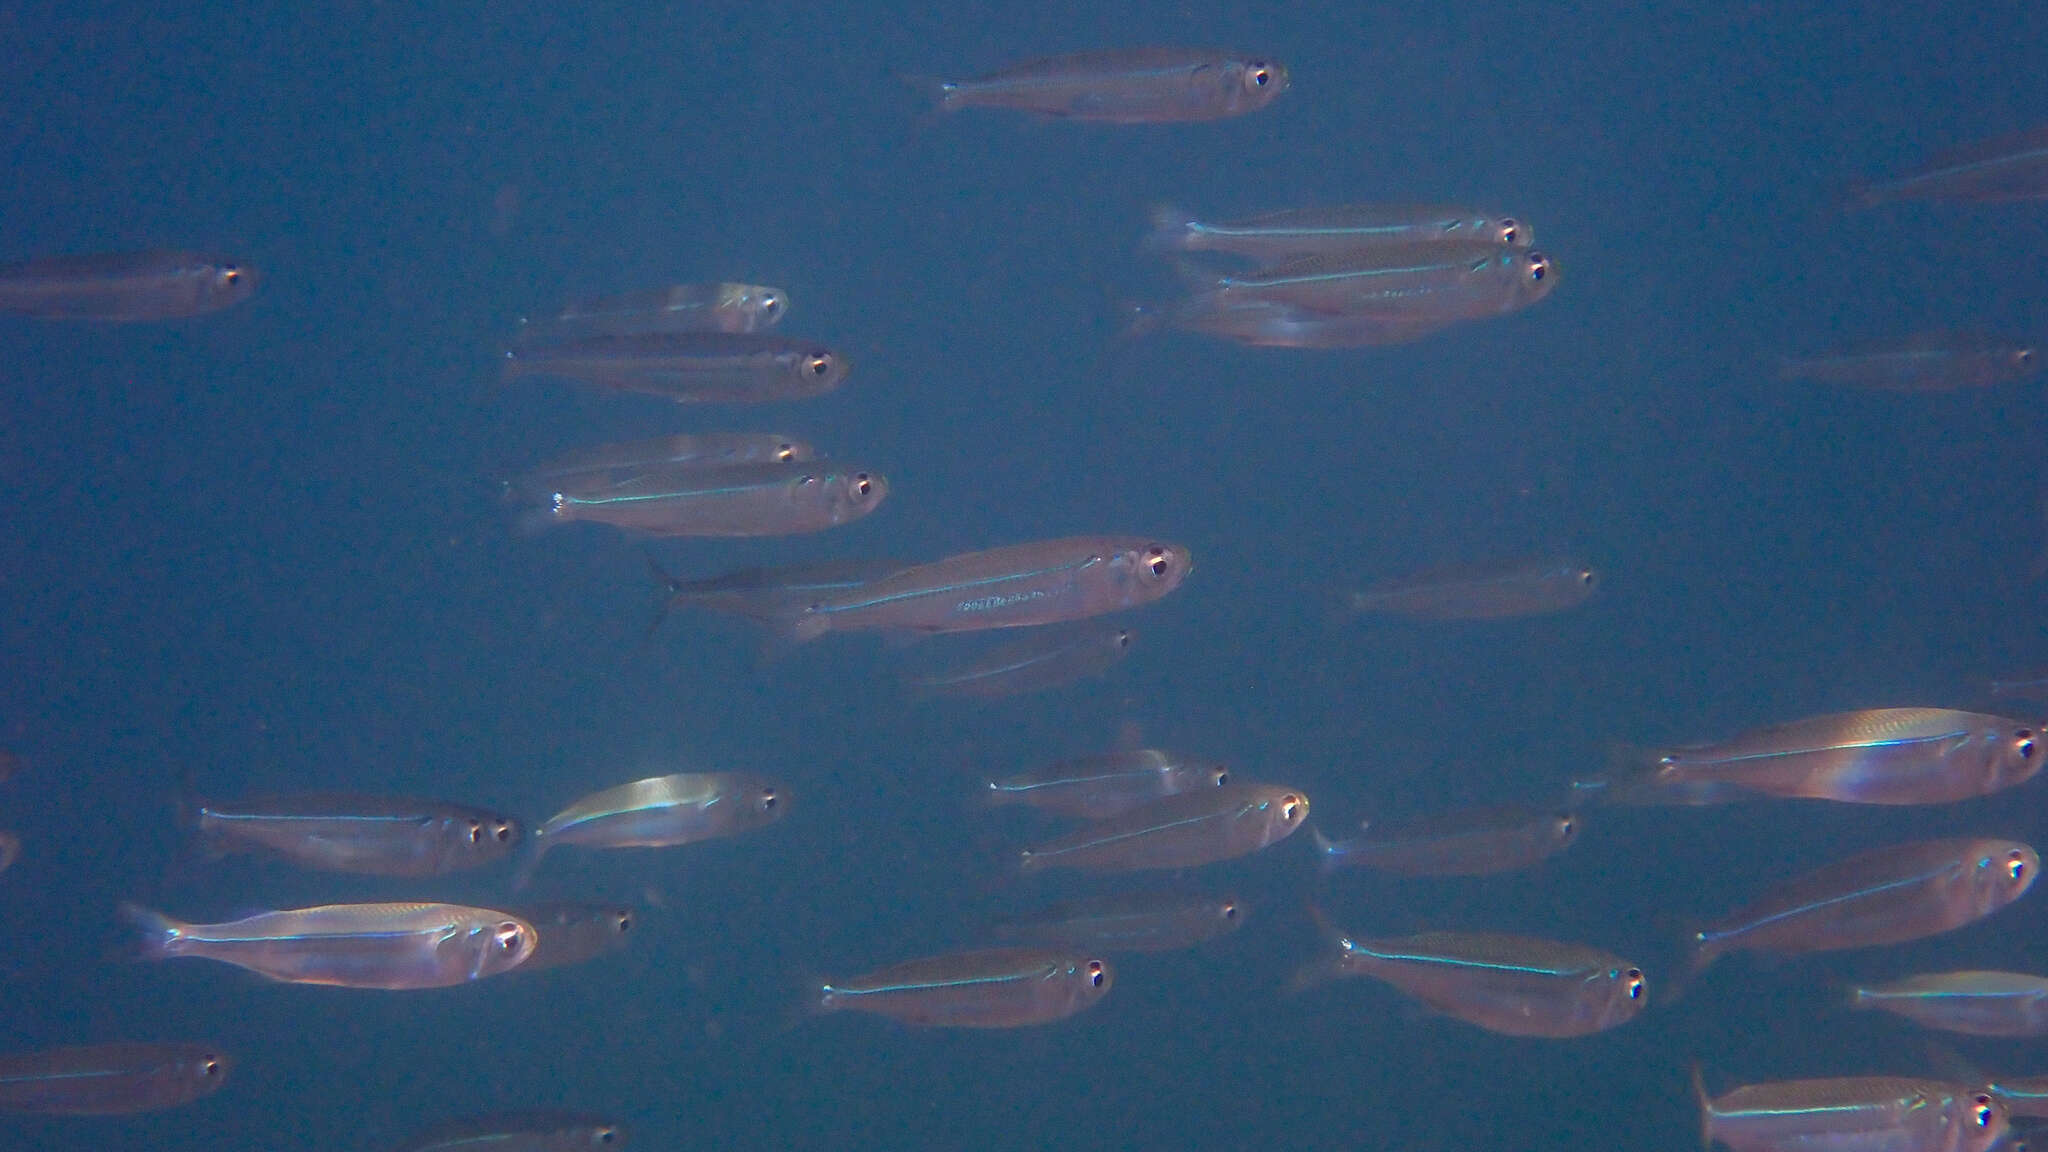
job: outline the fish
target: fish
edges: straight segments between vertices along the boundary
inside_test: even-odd
[[[1720,742],[1687,746],[1645,754],[1651,789],[1727,786],[1767,796],[1884,805],[1951,803],[1991,794],[2027,782],[2039,774],[2045,753],[2038,726],[1998,716],[1933,708],[1886,708],[1822,715],[1750,731]]]
[[[847,591],[826,595],[779,618],[778,630],[788,641],[803,643],[833,631],[941,633],[1042,625],[1084,619],[1150,603],[1177,589],[1193,566],[1186,547],[1133,537],[1075,537],[972,552],[908,568]]]
[[[427,877],[488,865],[505,859],[521,839],[521,825],[515,818],[485,809],[427,799],[373,795],[312,793],[258,798],[233,802],[195,802],[184,815],[195,839],[210,857],[252,852],[316,870],[381,876]]]
[[[672,575],[650,560],[654,576],[664,589],[663,616],[681,606],[740,617],[765,627],[774,627],[780,619],[819,600],[822,596],[857,589],[906,567],[901,562],[885,559],[860,559],[738,569],[707,578],[683,579]]]
[[[1389,580],[1352,594],[1348,605],[1353,612],[1399,615],[1429,621],[1490,620],[1561,612],[1583,605],[1598,590],[1600,576],[1593,568],[1571,559],[1554,557],[1512,557],[1434,568]]]
[[[1382,203],[1287,209],[1230,221],[1206,223],[1170,204],[1155,209],[1145,247],[1154,251],[1227,253],[1269,265],[1312,255],[1418,243],[1471,240],[1526,249],[1533,244],[1533,229],[1515,217],[1441,205]]]
[[[233,1063],[221,1048],[204,1044],[118,1042],[0,1053],[0,1112],[61,1116],[113,1115],[163,1110],[191,1103],[218,1091],[227,1081]]]
[[[225,309],[250,299],[261,278],[251,266],[229,258],[185,251],[152,250],[44,257],[0,266],[0,311],[49,320],[82,320],[121,323],[184,319]]]
[[[121,915],[142,933],[142,957],[153,960],[195,957],[235,965],[277,982],[388,990],[405,990],[452,986],[514,970],[535,950],[536,932],[530,923],[496,910],[435,903],[331,905],[260,913],[220,924],[185,923],[135,904],[122,904]]]
[[[1290,77],[1284,64],[1265,58],[1199,48],[1152,47],[1073,54],[1036,59],[973,79],[935,84],[938,110],[947,113],[969,108],[1004,108],[1075,121],[1121,124],[1207,121],[1243,115],[1267,106],[1287,88]]]
[[[1869,342],[1859,346],[1806,356],[1779,357],[1775,369],[1779,379],[1898,392],[1938,392],[1991,387],[2029,379],[2039,372],[2041,359],[2034,345],[2002,337],[1978,333],[1918,334],[1901,340]]]
[[[0,873],[7,871],[19,858],[21,851],[21,840],[18,834],[12,831],[0,830]]]
[[[1047,947],[1094,950],[1112,954],[1122,952],[1155,953],[1189,948],[1240,929],[1247,918],[1245,905],[1233,896],[1192,895],[1158,892],[1120,894],[1055,904],[991,925],[991,934],[999,939]]]
[[[1021,870],[1031,872],[1062,868],[1115,872],[1188,868],[1249,855],[1284,839],[1303,825],[1309,810],[1309,799],[1299,790],[1276,785],[1232,784],[1167,797],[1091,824],[1046,845],[1022,851]]]
[[[1438,931],[1397,938],[1372,939],[1345,935],[1335,936],[1335,955],[1328,963],[1330,974],[1364,976],[1383,981],[1437,1011],[1492,1032],[1521,1036],[1568,1038],[1594,1034],[1629,1022],[1646,1006],[1648,991],[1644,972],[1624,959],[1584,945],[1506,934]]]
[[[1745,950],[1776,954],[1810,953],[1901,943],[1947,932],[1987,917],[2028,892],[2040,864],[2033,848],[2010,840],[1974,838],[1913,842],[1861,853],[1773,886],[1754,902],[1693,934],[1693,968],[1698,972],[1726,953]]]
[[[760,776],[743,773],[681,773],[637,780],[585,796],[549,819],[531,834],[532,849],[515,879],[514,888],[521,888],[529,881],[547,850],[557,843],[604,849],[635,847],[674,847],[709,839],[734,835],[778,821],[788,810],[789,792],[780,784]]]
[[[983,653],[975,659],[942,672],[910,678],[910,687],[918,695],[990,699],[1036,693],[1069,685],[1084,678],[1103,675],[1129,653],[1135,634],[1129,627],[1072,630],[1068,629],[1041,631]]]
[[[1166,797],[1192,791],[1225,787],[1231,782],[1231,770],[1219,763],[1193,760],[1161,749],[1130,749],[1064,760],[1033,772],[990,781],[985,790],[985,802],[993,806],[1021,804],[1055,814],[1096,821],[1112,818]]]
[[[814,342],[761,333],[680,332],[600,336],[551,344],[516,347],[507,351],[501,377],[506,382],[529,377],[550,377],[578,381],[594,386],[653,395],[683,403],[755,404],[811,398],[837,389],[852,369],[846,356]]]
[[[544,503],[565,486],[591,486],[600,490],[606,485],[627,482],[644,470],[675,466],[712,468],[742,464],[793,463],[816,459],[818,452],[805,441],[779,433],[714,433],[672,436],[587,446],[542,464],[503,484],[508,498],[529,503]]]
[[[585,1152],[592,1149],[623,1147],[627,1142],[627,1132],[617,1121],[601,1115],[557,1110],[519,1110],[488,1115],[464,1117],[441,1122],[417,1134],[401,1146],[400,1152]]]
[[[1579,829],[1579,817],[1569,812],[1548,812],[1503,806],[1452,810],[1434,814],[1386,829],[1366,824],[1365,835],[1335,842],[1314,831],[1324,872],[1359,867],[1409,876],[1469,876],[1502,873],[1530,868],[1575,843]]]
[[[1696,1067],[1693,1074],[1695,1095],[1700,1109],[1703,1144],[1721,1143],[1738,1152],[1792,1152],[1796,1150],[1871,1150],[1875,1152],[1985,1152],[2005,1137],[2010,1123],[2007,1108],[1984,1090],[1933,1081],[1892,1077],[1865,1077],[1784,1081],[1744,1086],[1718,1097],[1709,1097]]]
[[[1987,139],[1941,154],[1922,167],[1899,177],[1865,184],[1852,190],[1852,202],[1865,208],[1907,200],[1993,204],[2048,200],[2048,125]]]
[[[552,317],[519,320],[519,342],[549,342],[593,336],[692,331],[750,333],[775,327],[789,310],[789,293],[777,287],[737,283],[683,283],[647,290],[571,301]]]
[[[1335,316],[1360,316],[1398,325],[1439,325],[1503,315],[1530,307],[1551,293],[1557,278],[1553,260],[1541,250],[1473,241],[1445,241],[1306,256],[1251,272],[1196,279],[1193,287],[1216,293],[1217,301],[1238,300],[1285,306]]]
[[[1878,985],[1858,985],[1851,990],[1848,1001],[1853,1008],[1883,1010],[1937,1030],[1984,1036],[2031,1036],[2048,1034],[2048,977],[2002,971],[1958,971],[1915,975]]]
[[[585,963],[607,954],[625,949],[639,918],[638,910],[626,905],[562,901],[512,906],[508,911],[534,925],[538,935],[534,951],[517,971],[526,973]]]
[[[856,465],[817,461],[798,463],[758,463],[709,468],[688,464],[630,470],[617,482],[608,475],[561,484],[528,516],[528,524],[543,526],[573,522],[594,522],[653,536],[738,538],[808,534],[858,520],[875,510],[888,495],[888,481],[881,473]]]
[[[1114,970],[1107,960],[1061,951],[1019,948],[983,950],[929,957],[896,964],[851,979],[821,983],[814,1003],[818,1011],[858,1011],[884,1016],[903,1024],[923,1027],[1008,1028],[1045,1024],[1074,1015],[1102,1000],[1113,984]]]

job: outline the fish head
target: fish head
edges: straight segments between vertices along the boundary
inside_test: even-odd
[[[1192,569],[1192,556],[1184,546],[1156,542],[1122,551],[1111,558],[1111,572],[1129,593],[1127,603],[1142,603],[1158,599],[1176,589]]]
[[[1213,920],[1225,931],[1234,931],[1243,925],[1248,914],[1248,908],[1244,903],[1232,896],[1226,896],[1215,901],[1212,910]]]
[[[538,942],[538,933],[531,923],[517,917],[494,915],[479,919],[470,925],[467,935],[472,957],[469,979],[473,980],[510,971],[526,961],[532,954]]]
[[[210,1092],[216,1090],[226,1079],[231,1067],[230,1059],[223,1051],[212,1048],[196,1048],[176,1063],[176,1071],[181,1078],[204,1086],[201,1091]]]
[[[728,284],[723,302],[744,320],[742,330],[751,332],[774,326],[782,320],[788,309],[788,293],[780,288],[762,285],[744,284]]]
[[[1554,263],[1546,254],[1533,248],[1515,250],[1509,258],[1517,285],[1514,297],[1514,307],[1527,307],[1546,297],[1555,285],[1558,271]]]
[[[2043,729],[2028,724],[1993,728],[1989,734],[1994,749],[1984,786],[1987,792],[2015,786],[2027,782],[2039,773],[2048,750],[2042,747]]]
[[[223,260],[209,260],[190,269],[200,296],[210,308],[224,308],[248,299],[257,288],[260,276],[253,267],[238,262]]]
[[[744,780],[734,787],[729,796],[736,808],[731,831],[768,825],[780,819],[788,812],[790,797],[789,790],[778,782],[762,779]]]
[[[1074,961],[1068,965],[1063,975],[1075,984],[1079,1000],[1085,1003],[1097,1000],[1108,993],[1114,981],[1114,969],[1108,961],[1096,957]]]
[[[1231,778],[1230,769],[1225,765],[1214,763],[1202,763],[1174,762],[1170,766],[1162,768],[1162,772],[1170,777],[1167,789],[1173,794],[1210,788],[1220,788],[1228,785]]]
[[[1977,842],[1969,861],[1971,865],[1970,888],[1975,898],[1975,907],[1985,914],[2005,906],[2027,893],[2040,867],[2038,855],[2030,846],[2013,841],[1987,840]]]
[[[1310,805],[1305,793],[1295,789],[1273,788],[1264,790],[1256,805],[1263,813],[1266,824],[1266,833],[1262,844],[1270,845],[1286,838],[1305,823]]]
[[[827,485],[829,489],[827,497],[835,523],[857,519],[874,510],[886,497],[889,483],[881,473],[870,470],[842,471],[816,478],[807,477],[806,482],[816,480]]]
[[[1253,58],[1241,62],[1226,70],[1227,81],[1237,88],[1232,100],[1234,107],[1245,111],[1256,110],[1272,102],[1289,86],[1290,78],[1286,65],[1270,59]]]
[[[2039,371],[2041,358],[2037,349],[2029,344],[2011,348],[2007,353],[2014,375],[2023,377],[2030,376]]]
[[[1632,966],[1620,965],[1603,971],[1593,978],[1599,985],[1597,1017],[1602,1029],[1624,1022],[1632,1018],[1647,1005],[1648,993],[1646,978],[1640,969]]]
[[[793,392],[798,395],[819,395],[833,390],[844,380],[850,371],[851,365],[846,357],[829,349],[814,346],[804,348],[787,354],[784,359],[785,369],[792,383]]]

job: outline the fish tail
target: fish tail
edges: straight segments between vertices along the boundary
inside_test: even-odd
[[[182,926],[162,913],[132,902],[123,901],[117,908],[118,915],[138,931],[139,959],[150,960],[161,960],[172,956],[171,944],[179,938]]]
[[[1184,251],[1189,248],[1197,223],[1189,213],[1170,203],[1161,203],[1153,208],[1149,216],[1150,228],[1141,245],[1143,251],[1154,253]]]
[[[1701,1145],[1704,1150],[1712,1147],[1712,1117],[1711,1102],[1707,1092],[1701,1067],[1695,1060],[1690,1067],[1690,1079],[1693,1093],[1701,1115],[1700,1125]]]
[[[823,636],[829,629],[829,620],[809,607],[776,616],[765,621],[767,632],[758,654],[759,663],[764,666],[774,663],[790,651]]]
[[[656,584],[660,586],[661,592],[655,612],[646,629],[643,639],[652,639],[668,619],[683,590],[682,581],[663,567],[655,558],[650,550],[642,553],[650,574]]]
[[[956,112],[962,105],[958,84],[934,76],[919,74],[902,74],[898,77],[902,82],[926,97],[930,102],[928,113],[934,115]]]
[[[514,533],[523,538],[532,538],[540,535],[557,525],[567,522],[566,518],[558,515],[551,507],[529,507],[519,512],[514,522]]]
[[[1290,978],[1286,987],[1287,994],[1296,995],[1339,978],[1345,974],[1344,961],[1344,935],[1315,902],[1309,901],[1305,907],[1325,947],[1322,954],[1299,967]]]
[[[547,850],[548,845],[537,828],[528,838],[530,848],[521,861],[511,880],[511,887],[514,892],[524,891],[530,884]]]
[[[1115,307],[1120,322],[1115,341],[1119,347],[1126,346],[1158,333],[1168,324],[1170,312],[1167,307],[1139,301],[1124,301]]]
[[[1319,828],[1311,827],[1310,832],[1316,850],[1321,875],[1328,875],[1342,868],[1342,849],[1340,844],[1323,834]]]

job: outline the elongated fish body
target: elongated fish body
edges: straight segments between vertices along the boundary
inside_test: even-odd
[[[1237,297],[1335,315],[1364,315],[1406,324],[1439,324],[1497,316],[1529,307],[1547,295],[1557,282],[1552,261],[1539,250],[1470,241],[1448,241],[1309,256],[1249,273],[1222,276],[1204,285]]]
[[[1630,1021],[1648,1001],[1644,973],[1621,958],[1584,946],[1535,938],[1489,933],[1435,932],[1400,938],[1376,939],[1345,937],[1337,939],[1337,971],[1381,980],[1442,1013],[1500,1034],[1557,1038],[1584,1036]]]
[[[2048,1118],[2048,1077],[2001,1077],[1991,1083],[1986,1090],[2005,1106],[2011,1117]]]
[[[1655,788],[1728,785],[1773,797],[1822,799],[1865,804],[1904,805],[1956,802],[1996,792],[2031,780],[2040,770],[2044,754],[2037,727],[2003,717],[1942,709],[1895,708],[1822,715],[1749,732],[1718,743],[1666,750],[1654,757]]]
[[[393,990],[452,986],[510,971],[526,960],[535,947],[536,931],[530,923],[496,910],[433,903],[332,905],[259,914],[220,924],[183,923],[134,905],[123,905],[122,914],[143,932],[143,956],[152,959],[196,957],[234,965],[279,982]]]
[[[1703,968],[1724,953],[1740,950],[1792,954],[1896,944],[1947,932],[1986,917],[2022,896],[2032,885],[2040,862],[2033,849],[2017,842],[1991,839],[1951,839],[1907,843],[1853,856],[1771,888],[1755,902],[1695,934],[1695,968]]]
[[[404,1144],[399,1152],[593,1152],[626,1146],[626,1131],[615,1120],[596,1114],[549,1110],[523,1110],[448,1120],[430,1127]]]
[[[655,536],[734,538],[807,534],[860,519],[878,507],[888,492],[887,479],[878,472],[850,465],[814,461],[799,463],[764,463],[705,468],[690,464],[635,469],[615,482],[610,476],[583,478],[555,489],[540,506],[539,515],[545,523],[588,521]]]
[[[2048,1033],[2048,978],[2030,974],[1994,971],[1962,971],[1917,975],[1879,985],[1854,987],[1849,1000],[1853,1007],[1886,1011],[1933,1029],[1975,1035],[1998,1036],[2033,1036]]]
[[[2048,199],[2048,126],[1984,140],[1941,155],[1919,169],[1899,177],[1866,185],[1858,190],[1858,200],[1867,207],[1889,202],[1909,200],[2009,203]]]
[[[1578,833],[1578,818],[1572,814],[1499,807],[1454,810],[1389,828],[1369,826],[1365,835],[1337,842],[1315,834],[1325,872],[1359,867],[1411,876],[1473,876],[1527,869],[1572,845]]]
[[[1245,921],[1244,906],[1234,897],[1161,893],[1120,894],[1052,905],[993,925],[990,931],[999,938],[1032,945],[1108,953],[1151,953],[1186,949],[1239,929]]]
[[[993,949],[925,958],[898,964],[847,980],[825,983],[818,989],[817,1008],[826,1011],[859,1011],[885,1016],[904,1024],[929,1027],[1006,1028],[1043,1024],[1068,1017],[1100,1001],[1113,984],[1113,970],[1108,961],[1070,952],[1036,949]]]
[[[584,963],[625,948],[639,918],[637,910],[627,905],[559,901],[512,906],[508,911],[536,927],[538,940],[532,955],[517,969],[521,974]]]
[[[975,107],[1019,110],[1054,118],[1121,124],[1200,121],[1234,117],[1262,108],[1288,87],[1287,69],[1277,62],[1203,49],[1162,47],[1075,54],[1034,60],[983,77],[939,84],[939,107],[946,112]]]
[[[831,631],[891,631],[937,633],[1034,626],[1084,619],[1147,604],[1175,590],[1192,568],[1191,554],[1182,546],[1128,537],[1080,537],[1018,545],[965,554],[902,570],[850,591],[824,597],[783,619],[783,629],[793,640],[806,641]]]
[[[1303,825],[1310,803],[1301,791],[1274,785],[1230,785],[1172,796],[1086,826],[1058,840],[1023,852],[1020,866],[1025,872],[1062,868],[1113,872],[1188,868],[1244,856],[1281,841]]]
[[[2040,358],[2034,345],[1976,333],[1924,334],[1901,341],[1879,342],[1822,354],[1778,359],[1778,378],[1896,392],[1935,392],[1992,387],[2033,377],[2040,369]]]
[[[1317,349],[1380,346],[1407,343],[1432,335],[1458,323],[1457,317],[1406,317],[1388,312],[1330,313],[1276,299],[1267,299],[1206,287],[1163,309],[1140,308],[1130,331],[1139,335],[1162,324],[1248,346]]]
[[[668,594],[667,608],[688,607],[740,617],[766,627],[831,595],[850,592],[903,569],[905,565],[895,560],[832,561],[782,566],[741,569],[702,579],[685,580],[663,577]]]
[[[21,841],[19,835],[11,831],[0,830],[0,873],[3,873],[16,862],[21,852]]]
[[[1469,241],[1525,248],[1533,244],[1533,230],[1517,218],[1451,206],[1389,203],[1341,205],[1283,210],[1231,221],[1206,223],[1170,205],[1156,209],[1146,246],[1154,250],[1227,253],[1270,265],[1313,255],[1427,243]]]
[[[749,333],[769,329],[781,321],[789,309],[789,295],[782,289],[768,286],[732,283],[687,284],[571,301],[552,317],[521,321],[517,339],[523,342],[544,343],[607,335],[700,331],[705,332]]]
[[[1720,1142],[1736,1152],[1983,1152],[2005,1137],[2010,1122],[2005,1107],[1986,1092],[1959,1085],[1891,1077],[1869,1077],[1773,1082],[1742,1087],[1710,1099],[1694,1074],[1705,1143]]]
[[[1022,805],[1093,822],[1113,818],[1165,798],[1187,792],[1225,787],[1230,781],[1230,770],[1218,763],[1192,760],[1160,749],[1132,749],[1060,761],[1036,771],[989,782],[985,800],[992,805]]]
[[[1061,630],[1028,636],[987,652],[972,661],[937,674],[911,679],[911,689],[921,695],[990,699],[1044,692],[1105,673],[1128,654],[1135,633],[1129,628],[1098,628],[1078,630]]]
[[[209,854],[256,853],[316,870],[373,875],[423,877],[483,866],[504,859],[519,842],[522,828],[516,819],[480,808],[415,798],[343,794],[300,794],[227,802],[202,802],[193,807],[189,818],[195,837]]]
[[[502,377],[508,381],[534,375],[580,381],[595,386],[660,396],[681,403],[763,403],[815,397],[837,388],[851,368],[846,358],[817,343],[767,334],[684,332],[601,336],[558,343],[516,347],[507,352]]]
[[[557,843],[604,849],[671,847],[736,834],[774,822],[788,810],[788,791],[778,783],[746,773],[679,773],[634,781],[586,796],[554,816],[532,834],[533,847],[514,884],[521,888],[536,870],[543,854]]]
[[[190,1044],[109,1043],[0,1053],[0,1112],[69,1116],[110,1115],[160,1110],[187,1104],[214,1093],[225,1083],[232,1063],[220,1048]]]
[[[1352,595],[1350,605],[1355,612],[1399,615],[1433,621],[1496,619],[1561,612],[1584,604],[1598,588],[1599,578],[1593,568],[1569,559],[1549,557],[1518,557],[1434,568],[1378,584]]]
[[[185,318],[221,310],[249,299],[260,279],[251,267],[229,259],[190,252],[161,250],[47,257],[0,267],[0,310],[42,319],[114,322],[142,322]]]
[[[645,472],[671,467],[713,468],[749,464],[793,463],[815,459],[818,454],[809,443],[778,433],[716,433],[659,437],[650,439],[589,446],[545,462],[505,484],[508,496],[530,503],[547,503],[560,490],[603,492],[607,488],[632,481]]]

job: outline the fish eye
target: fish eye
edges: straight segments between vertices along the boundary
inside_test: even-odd
[[[771,317],[779,315],[783,308],[783,301],[777,294],[770,292],[762,294],[761,301],[761,309],[764,314]]]
[[[1520,234],[1520,230],[1518,222],[1511,218],[1505,218],[1500,222],[1498,235],[1500,242],[1511,245],[1515,244]]]
[[[856,495],[864,497],[870,494],[873,488],[872,480],[868,473],[858,473],[853,478],[853,487]]]
[[[2023,759],[2031,759],[2035,750],[2035,744],[2031,734],[2026,730],[2022,730],[2016,734],[2017,742],[2015,748],[2018,755]]]
[[[1223,919],[1228,920],[1234,920],[1237,916],[1239,911],[1238,906],[1235,901],[1225,901],[1221,907],[1221,914]]]
[[[1155,577],[1163,577],[1172,566],[1165,549],[1155,545],[1146,550],[1146,565]]]
[[[1560,837],[1568,839],[1576,834],[1576,823],[1574,818],[1568,815],[1560,818],[1557,826]]]
[[[1638,1000],[1642,998],[1645,992],[1645,982],[1643,973],[1639,969],[1631,968],[1622,974],[1627,987],[1628,997],[1632,1000]]]
[[[2031,366],[2035,358],[2035,351],[2031,348],[2021,348],[2016,351],[2014,358],[2016,363],[2022,367]]]
[[[616,1139],[616,1129],[608,1126],[599,1128],[594,1132],[595,1143],[607,1145],[614,1143]]]
[[[777,807],[780,798],[777,789],[771,788],[763,788],[757,800],[758,808],[764,812],[772,811]]]
[[[1290,823],[1304,815],[1307,807],[1305,800],[1293,794],[1288,794],[1282,798],[1281,805],[1282,818]]]
[[[1989,1095],[1980,1093],[1973,1098],[1973,1117],[1980,1128],[1989,1127],[1995,1119],[1995,1110],[1992,1099]]]
[[[507,921],[499,924],[494,933],[494,941],[500,949],[509,952],[518,951],[525,936],[525,931],[522,925],[515,922]]]
[[[832,366],[832,360],[829,355],[821,354],[813,354],[805,360],[804,369],[807,374],[815,378],[821,378],[829,374]]]
[[[794,462],[797,452],[795,445],[784,443],[779,445],[773,456],[777,462]]]
[[[622,911],[615,914],[614,921],[617,931],[623,934],[631,930],[633,919],[631,912]]]
[[[1091,986],[1099,988],[1105,984],[1107,978],[1104,964],[1097,960],[1092,960],[1086,963],[1086,969]]]
[[[482,826],[480,821],[473,818],[469,820],[469,839],[472,844],[480,844],[482,840]]]
[[[1128,648],[1132,642],[1132,633],[1128,630],[1120,630],[1116,633],[1115,642],[1117,648]]]
[[[509,843],[513,836],[513,828],[510,822],[505,820],[499,820],[496,824],[494,830],[494,838],[501,843]]]
[[[1226,786],[1229,782],[1230,774],[1228,769],[1219,768],[1212,771],[1212,781],[1215,786],[1220,787]]]
[[[1250,69],[1249,76],[1250,83],[1256,88],[1266,87],[1271,81],[1271,70],[1261,67]]]
[[[207,1056],[199,1063],[198,1069],[202,1077],[211,1077],[219,1074],[222,1070],[222,1063],[217,1057]]]
[[[237,283],[242,276],[242,272],[236,265],[226,265],[221,270],[222,280],[231,285]]]
[[[1528,258],[1526,266],[1529,279],[1533,282],[1540,283],[1546,279],[1549,269],[1549,262],[1546,256],[1532,252]]]
[[[1591,569],[1580,569],[1577,574],[1577,578],[1582,585],[1590,587],[1595,583],[1596,575]]]
[[[2021,881],[2026,876],[2027,866],[2023,857],[2017,851],[2009,854],[2006,866],[2006,870],[2010,879],[2015,882]]]

